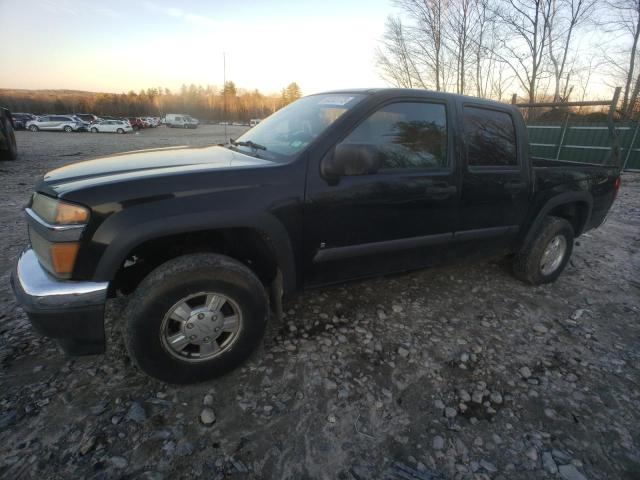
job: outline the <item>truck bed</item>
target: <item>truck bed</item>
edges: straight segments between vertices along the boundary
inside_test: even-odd
[[[576,162],[564,160],[555,160],[537,157],[530,157],[537,201],[544,201],[548,196],[564,192],[587,192],[592,200],[590,219],[585,230],[597,227],[603,222],[615,198],[616,189],[614,185],[620,174],[617,166]]]

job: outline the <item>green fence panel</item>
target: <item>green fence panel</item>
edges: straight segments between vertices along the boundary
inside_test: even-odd
[[[584,124],[576,123],[562,124],[558,123],[550,124],[535,124],[527,125],[529,136],[531,154],[539,157],[589,163],[604,163],[608,160],[610,153],[609,133],[607,123],[596,123]],[[622,164],[626,163],[626,169],[631,170],[640,169],[640,130],[637,123],[618,123],[616,127],[619,137]]]

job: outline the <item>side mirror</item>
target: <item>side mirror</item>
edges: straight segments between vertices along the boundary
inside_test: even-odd
[[[384,154],[380,149],[373,145],[368,144],[340,143],[325,157],[321,163],[321,173],[326,179],[335,180],[343,176],[364,175],[377,173],[384,160]]]

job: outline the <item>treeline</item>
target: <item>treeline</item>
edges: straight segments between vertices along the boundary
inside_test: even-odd
[[[440,90],[508,101],[514,92],[519,93],[520,101],[565,100],[581,101],[592,96],[594,80],[607,90],[617,86],[623,87],[618,111],[623,119],[630,119],[638,110],[638,99],[640,92],[640,55],[638,49],[640,34],[640,0],[393,0],[397,12],[388,18],[385,33],[376,52],[376,62],[381,76],[394,86]]]
[[[151,88],[134,92],[115,94],[60,90],[0,90],[0,105],[7,106],[11,111],[40,114],[53,113],[59,114],[88,113],[103,115],[128,117],[137,116],[162,116],[168,113],[186,113],[202,120],[219,121],[247,121],[252,118],[264,118],[272,113],[302,96],[301,88],[294,82],[282,89],[279,95],[266,95],[257,90],[250,91],[238,88],[230,81],[222,88],[211,85],[205,86],[183,85],[179,92],[173,92],[167,88]]]

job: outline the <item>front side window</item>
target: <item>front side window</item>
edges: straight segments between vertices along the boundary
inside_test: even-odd
[[[517,165],[517,153],[515,129],[511,115],[505,112],[485,108],[465,106],[463,117],[464,130],[467,147],[467,161],[469,166],[490,167],[497,166],[501,167]]]
[[[342,115],[353,107],[363,99],[365,95],[354,93],[338,93],[334,94],[321,94],[308,96],[298,100],[276,112],[261,122],[237,139],[237,143],[249,142],[260,145],[258,149],[248,146],[237,145],[233,147],[245,153],[258,153],[260,157],[276,160],[286,158],[299,152],[312,142]]]
[[[374,145],[383,153],[384,159],[380,169],[432,168],[436,169],[447,166],[447,142],[446,109],[444,104],[420,102],[402,102],[388,105],[378,110],[361,123],[355,130],[350,133],[343,143]]]

